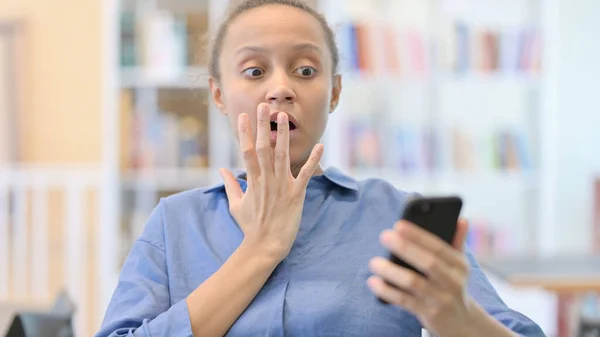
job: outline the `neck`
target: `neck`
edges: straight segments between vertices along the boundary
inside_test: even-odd
[[[294,178],[298,178],[297,177],[301,169],[305,166],[306,162],[306,160],[305,160],[300,163],[296,164],[292,164],[290,168],[291,170],[291,172]],[[323,171],[320,165],[318,165],[313,174],[313,176],[320,175],[324,174],[323,173]]]

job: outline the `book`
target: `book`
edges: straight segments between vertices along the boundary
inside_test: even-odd
[[[489,30],[484,30],[478,34],[479,39],[478,44],[478,70],[479,70],[485,73],[493,72],[497,70],[499,66],[499,45],[497,34]]]
[[[137,17],[134,11],[127,11],[122,13],[121,12],[120,24],[121,22],[120,39],[120,63],[122,67],[135,66],[139,64],[138,55],[138,48],[136,34]]]
[[[359,23],[354,26],[354,31],[356,35],[356,50],[357,68],[363,73],[367,74],[371,74],[373,70],[373,60],[372,53],[373,49],[371,45],[371,36],[370,38],[371,29],[368,24]]]
[[[408,67],[413,75],[420,77],[427,75],[428,68],[428,64],[426,48],[426,43],[424,39],[422,34],[414,30],[409,30],[406,34],[406,47],[408,54],[407,58],[408,60]]]
[[[466,24],[458,21],[455,25],[456,39],[456,58],[455,71],[460,74],[468,72],[471,67],[471,44],[470,29]]]
[[[163,10],[152,10],[145,13],[140,19],[137,34],[138,42],[136,43],[139,61],[143,68],[145,77],[153,81],[171,80],[183,75],[188,63],[188,53],[187,49],[188,39],[186,29],[185,21],[171,13]]]
[[[518,169],[523,170],[528,169],[532,167],[532,160],[528,140],[524,132],[517,130],[501,130],[494,135],[494,139],[492,147],[493,155],[493,167],[502,170],[514,170]]]
[[[122,90],[120,97],[120,121],[119,125],[120,129],[120,135],[119,139],[120,143],[120,164],[122,171],[136,166],[133,153],[135,144],[134,137],[131,135],[136,131],[133,127],[134,105],[134,95],[132,90]]]
[[[507,73],[513,73],[519,70],[519,64],[520,60],[519,52],[520,54],[519,37],[519,31],[515,29],[509,29],[504,31],[500,34],[499,43],[499,68],[502,72]]]
[[[439,61],[439,66],[443,69],[457,69],[458,48],[457,35],[457,31],[453,25],[445,23],[440,30],[440,34],[437,45],[437,50]]]
[[[384,62],[383,68],[385,72],[392,77],[396,77],[400,75],[401,71],[400,62],[399,47],[397,42],[398,40],[397,32],[393,28],[391,25],[386,25],[382,28],[383,40],[383,48]]]
[[[453,164],[454,168],[460,171],[465,170],[472,170],[476,168],[474,154],[474,149],[472,141],[472,137],[465,131],[457,127],[452,129],[452,144]]]
[[[340,57],[339,64],[340,70],[345,71],[353,71],[358,69],[357,62],[355,58],[356,54],[356,50],[354,36],[354,25],[350,22],[344,22],[337,26],[336,31],[336,38],[338,45]]]
[[[364,118],[356,118],[350,121],[347,129],[348,151],[350,151],[349,162],[350,167],[365,169],[379,168],[382,166],[381,141],[378,130],[376,128],[372,123]]]

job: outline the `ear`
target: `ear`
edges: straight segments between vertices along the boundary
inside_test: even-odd
[[[222,91],[220,87],[220,83],[215,78],[211,76],[209,79],[209,87],[213,101],[216,106],[222,114],[227,115],[226,107]]]
[[[340,74],[336,74],[333,78],[333,82],[331,98],[330,105],[330,113],[332,113],[336,108],[339,102],[340,97],[342,89],[342,77]]]

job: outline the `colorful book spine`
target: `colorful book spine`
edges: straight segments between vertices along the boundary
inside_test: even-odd
[[[122,142],[124,169],[180,168],[195,168],[208,166],[208,136],[205,124],[201,119],[194,117],[179,117],[176,113],[159,111],[153,114],[149,113],[143,114],[132,113],[129,117],[123,116],[123,120],[127,122],[128,130],[123,133],[130,137]]]
[[[392,77],[396,77],[400,75],[401,71],[400,58],[398,46],[397,42],[398,38],[397,33],[390,25],[386,25],[383,29],[383,46],[384,64],[383,69]]]
[[[465,24],[461,22],[457,22],[455,26],[456,36],[456,42],[457,46],[456,50],[457,54],[456,61],[456,67],[455,71],[460,74],[467,73],[471,67],[471,42],[470,31],[469,27]]]
[[[382,74],[388,77],[396,77],[403,73],[410,72],[417,75],[425,74],[429,68],[429,52],[426,46],[426,39],[420,31],[410,30],[403,34],[391,25],[366,23],[362,22],[347,22],[337,27],[337,41],[339,46],[341,57],[340,65],[343,70],[369,75]]]
[[[137,48],[138,48],[136,36],[136,25],[137,21],[135,13],[130,11],[121,13],[121,25],[120,48],[121,55],[120,56],[120,60],[121,66],[135,66],[139,63],[137,56],[138,52]]]
[[[512,253],[514,248],[510,246],[509,241],[511,236],[509,230],[501,228],[484,219],[478,218],[469,219],[469,231],[467,235],[466,245],[476,256],[507,255]]]
[[[425,42],[421,34],[413,30],[409,30],[406,35],[406,38],[409,61],[409,69],[413,72],[415,76],[420,77],[425,76],[428,68],[427,64],[428,62],[426,54],[425,46]]]
[[[350,151],[349,162],[350,167],[366,169],[380,168],[382,165],[382,157],[380,133],[378,131],[370,122],[360,118],[349,121],[347,137],[349,146]]]
[[[371,53],[373,49],[371,47],[370,26],[365,24],[360,23],[355,26],[356,40],[356,47],[358,63],[358,69],[363,73],[368,74],[372,74],[373,68],[373,57]]]

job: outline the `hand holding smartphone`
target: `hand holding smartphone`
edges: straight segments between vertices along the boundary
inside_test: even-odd
[[[457,196],[448,196],[446,197],[423,197],[410,200],[407,204],[402,214],[401,219],[412,223],[434,234],[447,243],[451,245],[454,239],[457,228],[457,224],[462,208],[463,203],[461,198]],[[412,266],[390,253],[389,260],[398,265],[416,272],[424,276],[424,274]],[[383,300],[378,299],[383,303],[388,303]]]

